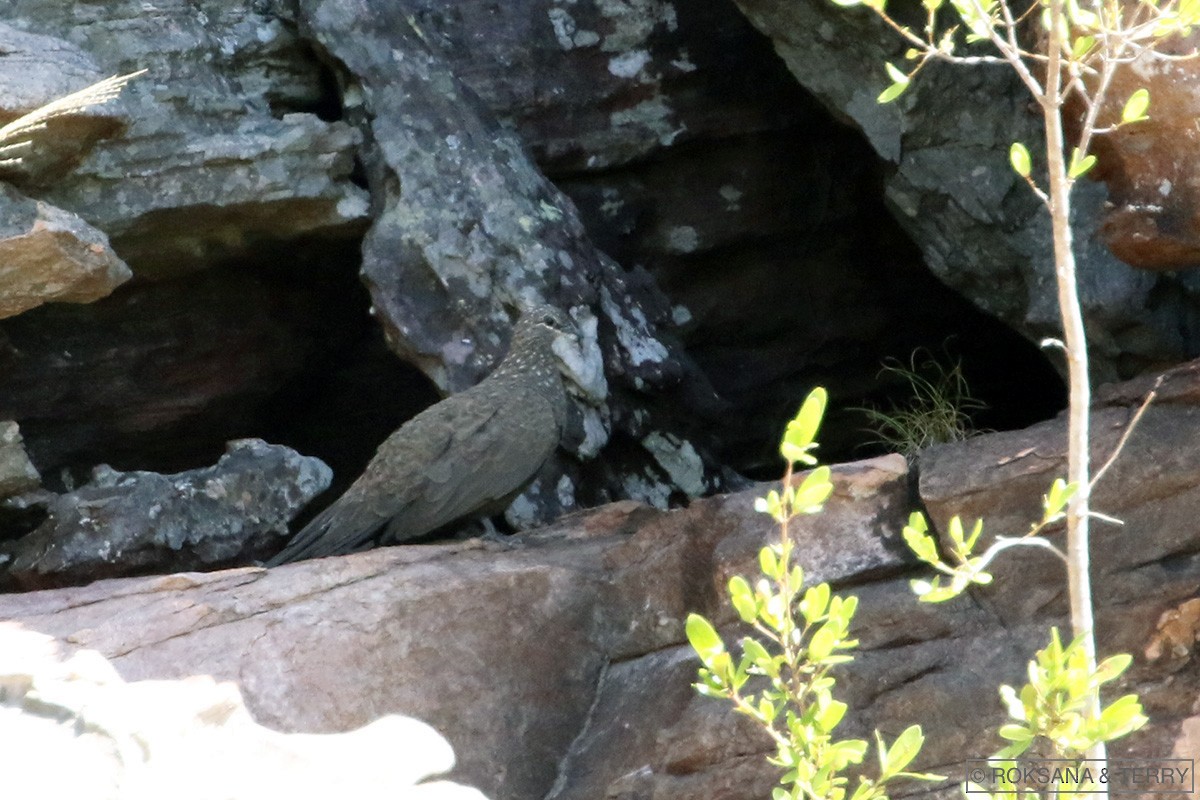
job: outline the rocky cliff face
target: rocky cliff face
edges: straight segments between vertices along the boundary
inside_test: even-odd
[[[411,0],[360,5],[329,0],[81,4],[12,0],[0,28],[0,122],[107,75],[148,69],[116,102],[55,121],[21,161],[0,166],[0,583],[30,590],[106,577],[245,564],[268,550],[321,486],[345,487],[388,433],[443,394],[476,383],[502,354],[515,310],[546,300],[572,312],[581,344],[569,360],[573,433],[507,519],[518,530],[594,505],[506,548],[475,543],[412,546],[289,567],[153,577],[0,597],[0,616],[106,655],[128,681],[206,673],[238,682],[256,719],[284,730],[347,731],[392,711],[430,721],[459,753],[457,777],[496,797],[762,797],[774,781],[759,740],[721,705],[696,697],[681,621],[696,609],[735,629],[720,592],[730,574],[749,571],[771,528],[749,511],[753,491],[686,502],[773,472],[778,426],[813,383],[827,384],[838,403],[822,435],[825,455],[855,455],[866,437],[851,407],[895,394],[878,366],[922,346],[961,359],[975,393],[992,406],[978,426],[1017,429],[1051,416],[1063,402],[1054,367],[1028,342],[1056,332],[1043,220],[1005,165],[1008,143],[1034,130],[1020,93],[1002,72],[933,70],[900,105],[877,107],[881,60],[898,45],[868,19],[819,1]],[[906,580],[920,573],[896,540],[911,505],[925,505],[940,525],[953,513],[982,514],[994,533],[1023,529],[1062,458],[1057,421],[925,452],[912,469],[897,457],[843,466],[831,509],[796,532],[808,575],[860,595],[863,656],[843,677],[857,733],[923,722],[931,737],[923,768],[945,769],[992,750],[994,685],[1012,680],[1062,612],[1061,579],[1049,561],[1012,561],[993,592],[945,608],[915,605]],[[1096,491],[1127,527],[1098,533],[1102,641],[1139,657],[1128,684],[1141,692],[1155,723],[1127,744],[1129,754],[1194,753],[1195,540],[1195,368],[1173,370],[1124,458]],[[1171,148],[1189,107],[1185,97],[1150,147],[1120,139],[1106,179],[1116,207],[1105,217],[1105,185],[1081,186],[1079,227],[1085,302],[1101,377],[1126,377],[1200,353],[1189,261],[1187,166]],[[1095,454],[1105,454],[1149,384],[1134,382],[1101,395]]]
[[[45,308],[4,323],[0,416],[21,422],[33,460],[56,489],[64,467],[81,476],[102,461],[123,469],[185,469],[211,463],[229,438],[263,435],[330,461],[343,486],[386,433],[437,395],[476,382],[501,352],[512,308],[539,298],[574,307],[588,335],[577,408],[587,435],[542,478],[534,520],[577,505],[630,496],[662,504],[721,486],[723,468],[770,471],[775,425],[813,382],[825,382],[846,407],[898,390],[877,377],[880,361],[924,345],[963,354],[976,386],[1003,427],[1043,417],[1060,400],[1042,357],[960,300],[930,275],[879,202],[880,163],[862,138],[834,120],[791,76],[763,39],[730,2],[680,10],[670,3],[568,5],[541,0],[504,4],[401,3],[392,17],[332,18],[345,10],[271,2],[182,8],[121,3],[88,13],[59,4],[20,0],[6,20],[2,120],[105,74],[147,68],[118,101],[53,130],[67,152],[37,150],[9,173],[10,263],[44,281],[47,260],[70,271],[37,300],[90,300],[135,275],[115,296],[91,308]],[[1048,377],[1045,403],[1015,404],[1009,378],[1033,369]],[[828,450],[849,454],[865,437],[850,414],[829,433]],[[71,237],[35,235],[34,199],[58,216]],[[334,418],[352,430],[325,433]]]
[[[426,720],[448,739],[459,759],[452,777],[495,798],[757,798],[768,793],[776,774],[763,758],[772,747],[723,702],[698,696],[690,687],[698,664],[682,634],[686,613],[699,610],[732,636],[744,631],[723,595],[729,576],[755,573],[758,549],[777,534],[767,517],[750,511],[755,490],[697,501],[687,509],[664,512],[628,501],[568,517],[505,548],[475,543],[399,547],[284,567],[101,582],[87,587],[0,597],[0,615],[108,657],[126,680],[179,678],[196,672],[237,681],[256,720],[279,731],[353,730],[387,712]],[[899,540],[911,504],[921,501],[940,525],[948,514],[984,515],[986,537],[1024,531],[1050,476],[1062,471],[1062,424],[1056,421],[1016,434],[997,434],[932,450],[920,460],[919,499],[910,496],[912,474],[898,455],[836,468],[835,491],[823,514],[802,518],[793,530],[808,582],[826,581],[861,600],[854,630],[863,650],[839,672],[839,693],[851,706],[845,732],[865,736],[874,727],[890,736],[918,721],[928,740],[918,767],[959,778],[963,759],[986,757],[999,746],[994,731],[1004,715],[995,687],[1023,680],[1025,662],[1044,642],[1049,624],[1065,625],[1065,588],[1058,561],[1042,552],[1000,565],[995,586],[945,605],[920,605],[908,590],[908,579],[925,574]],[[1195,593],[1200,582],[1193,526],[1199,450],[1179,438],[1195,436],[1200,367],[1194,364],[1170,374],[1120,463],[1099,487],[1097,504],[1125,520],[1125,527],[1097,529],[1095,570],[1101,649],[1134,653],[1136,663],[1118,690],[1139,692],[1153,722],[1112,751],[1117,756],[1196,757]],[[1145,384],[1115,388],[1098,409],[1097,452],[1105,452],[1128,422]]]
[[[919,247],[930,271],[977,305],[1035,341],[1060,330],[1054,296],[1048,221],[1038,202],[1009,168],[1007,154],[1012,141],[1040,142],[1039,119],[1015,75],[1007,68],[936,65],[898,102],[881,107],[873,100],[889,82],[880,64],[903,56],[901,40],[863,8],[849,13],[824,0],[736,0],[749,19],[769,37],[799,82],[865,134],[873,150],[889,163],[884,193],[895,219]],[[1194,273],[1152,273],[1138,268],[1181,269],[1197,265],[1190,244],[1190,178],[1183,177],[1177,165],[1194,132],[1181,133],[1181,110],[1193,104],[1190,67],[1151,78],[1168,108],[1161,119],[1104,143],[1109,165],[1099,173],[1113,189],[1114,207],[1106,205],[1107,185],[1089,182],[1076,187],[1075,204],[1081,299],[1089,323],[1095,373],[1108,381],[1197,355]],[[1115,91],[1119,106],[1132,90],[1126,83]]]

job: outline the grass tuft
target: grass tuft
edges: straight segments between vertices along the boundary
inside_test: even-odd
[[[895,405],[886,411],[873,407],[856,408],[868,417],[877,444],[911,458],[930,445],[964,440],[975,432],[970,413],[987,408],[985,404],[972,396],[959,360],[949,367],[938,361],[927,348],[916,348],[906,364],[894,358],[885,359],[880,377],[890,373],[909,385],[911,396],[906,403]]]

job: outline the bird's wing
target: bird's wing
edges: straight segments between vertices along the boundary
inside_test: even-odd
[[[386,544],[418,537],[485,507],[523,487],[559,443],[560,431],[549,403],[535,391],[515,383],[495,392],[495,385],[485,388],[483,384],[442,401],[413,418],[384,441],[358,480],[341,497],[310,521],[267,566],[272,566],[304,559],[354,552],[378,537],[386,525]]]
[[[549,403],[535,391],[514,385],[501,391],[481,396],[466,397],[470,392],[450,399],[465,398],[452,412],[438,415],[439,434],[420,437],[420,441],[437,445],[424,448],[403,508],[397,510],[385,536],[390,544],[418,536],[484,509],[521,488],[530,480],[559,443],[560,431]]]

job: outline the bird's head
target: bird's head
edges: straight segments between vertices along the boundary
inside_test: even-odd
[[[604,403],[608,390],[603,368],[603,361],[596,337],[597,319],[584,308],[578,325],[572,316],[556,307],[548,305],[537,305],[525,311],[515,326],[509,356],[506,360],[509,369],[519,370],[528,368],[530,359],[551,358],[567,382],[568,391],[582,398],[590,405],[598,407]]]
[[[537,305],[523,313],[514,330],[514,344],[518,342],[538,342],[550,346],[560,337],[568,339],[572,344],[578,343],[578,334],[575,324],[567,314],[558,308],[550,305]]]

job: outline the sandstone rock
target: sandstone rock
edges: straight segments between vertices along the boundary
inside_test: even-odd
[[[1137,267],[1154,270],[1184,270],[1200,264],[1200,184],[1189,162],[1190,143],[1197,135],[1193,123],[1200,104],[1195,88],[1197,68],[1186,59],[1166,61],[1146,59],[1116,73],[1109,91],[1109,101],[1097,121],[1102,126],[1119,121],[1121,111],[1129,96],[1140,87],[1150,91],[1154,109],[1149,120],[1126,126],[1096,140],[1095,150],[1099,159],[1094,177],[1106,182],[1112,207],[1105,211],[1100,231],[1105,243],[1123,261]],[[1196,34],[1164,43],[1162,51],[1182,55],[1192,51],[1200,39]]]
[[[146,472],[119,473],[104,465],[94,471],[91,482],[72,492],[55,497],[48,505],[48,519],[35,531],[13,543],[0,545],[4,561],[1,581],[31,588],[78,583],[102,577],[184,569],[209,568],[247,560],[268,551],[287,530],[287,524],[312,498],[329,486],[331,471],[317,459],[303,457],[289,449],[256,440],[231,441],[226,453],[215,466],[168,476]]]
[[[853,121],[880,156],[895,165],[884,191],[896,219],[921,249],[929,269],[945,283],[1034,342],[1061,331],[1053,285],[1049,222],[1042,205],[1012,173],[1007,156],[1012,141],[1041,141],[1040,122],[1015,74],[1005,68],[932,65],[899,101],[881,107],[874,99],[889,82],[882,63],[901,60],[905,46],[900,37],[864,9],[846,10],[824,0],[736,0],[749,19],[768,36],[798,81],[841,117]],[[1105,187],[1085,181],[1076,187],[1073,199],[1081,299],[1089,324],[1093,370],[1102,380],[1111,380],[1190,357],[1200,344],[1190,332],[1196,309],[1190,278],[1146,274],[1119,261],[1094,236],[1103,214]]]
[[[1096,520],[1091,523],[1093,589],[1104,602],[1135,604],[1148,595],[1172,600],[1192,591],[1186,587],[1196,496],[1200,488],[1200,443],[1192,444],[1200,432],[1200,363],[1192,362],[1164,373],[1162,385],[1116,462],[1093,489],[1092,508],[1125,522],[1119,527]],[[1058,419],[1023,430],[978,437],[958,444],[932,447],[920,456],[920,493],[935,525],[943,531],[951,514],[960,514],[968,525],[982,517],[985,537],[1022,535],[1041,515],[1041,500],[1054,478],[1066,476],[1065,420]],[[1049,605],[1063,612],[1065,599],[1062,563],[1045,551],[1030,551],[997,560],[995,588],[980,593],[981,599],[1003,619],[1016,621]],[[1093,472],[1106,462],[1143,399],[1138,395],[1154,387],[1151,377],[1099,391],[1091,422]],[[1120,646],[1141,652],[1147,642],[1128,642]],[[1064,547],[1061,523],[1050,539]],[[1167,564],[1178,559],[1182,574],[1174,575]]]
[[[557,0],[516,0],[497,6],[482,0],[404,0],[403,4],[428,44],[505,125],[516,130],[547,174],[579,176],[585,172],[609,173],[615,167],[658,157],[674,148],[704,141],[709,146],[747,134],[792,126],[811,108],[731,2],[722,1],[691,5],[652,0],[632,5],[600,2],[564,3]]]
[[[581,459],[592,459],[618,431],[627,451],[586,466],[551,464],[525,498],[524,509],[509,518],[524,527],[586,502],[617,495],[665,503],[669,497],[695,496],[720,484],[721,474],[707,454],[683,436],[689,402],[714,404],[715,398],[698,369],[659,331],[668,303],[644,274],[628,273],[589,243],[572,203],[537,170],[516,136],[497,126],[425,42],[420,27],[398,7],[366,7],[308,0],[297,5],[298,29],[343,65],[349,117],[359,123],[370,146],[364,159],[368,181],[382,209],[363,242],[363,274],[391,347],[426,372],[442,390],[457,391],[478,382],[502,352],[513,309],[544,301],[573,310],[584,346],[568,361],[586,434],[574,448]],[[646,439],[669,434],[674,444],[669,459],[683,461],[692,480],[685,484]]]
[[[367,213],[367,195],[350,181],[357,132],[330,116],[332,90],[312,54],[278,18],[257,4],[204,3],[184,11],[166,5],[149,12],[131,1],[126,14],[111,6],[96,6],[79,15],[64,5],[33,0],[16,0],[6,21],[30,34],[71,39],[70,59],[93,62],[101,76],[146,69],[149,73],[126,88],[119,105],[129,126],[121,136],[100,142],[74,169],[38,191],[36,196],[77,214],[106,233],[136,273],[159,275],[174,274],[249,255],[267,243],[287,242],[308,234],[329,238],[359,236]],[[20,81],[24,64],[10,64],[11,81]]]
[[[0,275],[0,318],[9,317],[48,302],[88,303],[108,295],[131,276],[130,270],[111,248],[106,235],[74,214],[24,196],[10,187],[0,184],[0,261],[5,265]]]
[[[358,730],[334,736],[284,735],[254,724],[235,685],[199,675],[182,680],[124,682],[102,655],[83,649],[64,659],[50,638],[5,622],[0,625],[0,719],[6,732],[6,789],[20,797],[71,797],[87,800],[173,796],[181,798],[260,798],[279,794],[297,798],[321,798],[346,793],[356,798],[448,798],[482,800],[479,791],[442,781],[424,782],[452,768],[455,758],[447,742],[434,730],[417,720],[391,715]]]
[[[278,568],[103,582],[86,587],[0,597],[0,615],[79,647],[107,654],[126,680],[173,678],[200,673],[237,681],[256,720],[280,730],[352,730],[385,713],[405,713],[431,724],[446,736],[460,758],[454,777],[496,798],[632,796],[760,798],[776,775],[761,757],[769,750],[724,703],[696,696],[689,687],[696,664],[683,641],[683,619],[693,609],[714,618],[730,638],[744,633],[722,595],[727,576],[751,569],[757,548],[777,534],[767,517],[749,511],[754,491],[694,502],[688,509],[665,513],[628,502],[565,518],[514,549],[474,543],[399,547]],[[990,754],[998,743],[989,732],[1003,719],[995,685],[1022,680],[1025,660],[1044,643],[1047,624],[1063,622],[1047,607],[1020,621],[1001,620],[980,603],[917,604],[906,579],[924,573],[898,544],[906,512],[907,480],[902,459],[891,458],[835,469],[836,492],[824,514],[801,519],[793,529],[810,580],[828,580],[861,600],[854,629],[863,644],[855,662],[840,672],[839,693],[853,708],[844,724],[846,735],[866,735],[876,726],[889,738],[915,720],[924,726],[929,740],[918,768],[955,773],[963,758]],[[1140,653],[1169,597],[1196,583],[1197,568],[1152,546],[1141,569],[1170,577],[1149,587],[1133,572],[1113,574],[1100,599],[1105,605],[1102,647]],[[1170,751],[1179,721],[1189,716],[1197,682],[1193,671],[1176,671],[1168,689],[1157,666],[1139,660],[1127,689],[1142,691],[1154,723],[1122,745],[1124,754],[1153,756]],[[1041,574],[1029,574],[1021,589],[1042,595]],[[1136,560],[1140,539],[1131,539],[1128,558]]]
[[[896,389],[878,377],[882,357],[906,359],[921,344],[937,351],[950,338],[969,373],[970,385],[1002,418],[980,419],[980,427],[1019,427],[1045,418],[1062,406],[1052,387],[1044,404],[1008,394],[1021,378],[1057,384],[1042,354],[937,280],[882,205],[880,163],[865,140],[833,117],[793,79],[766,39],[754,29],[730,0],[688,4],[653,2],[634,4],[516,0],[498,6],[472,1],[408,0],[404,4],[422,33],[424,42],[505,126],[515,130],[548,177],[574,202],[591,241],[620,264],[645,268],[672,303],[659,328],[674,332],[726,404],[716,418],[700,414],[719,461],[743,473],[773,474],[778,421],[791,416],[799,399],[817,382],[848,407],[878,402]],[[862,415],[834,408],[822,447],[844,459],[862,457]]]
[[[108,77],[84,50],[64,39],[21,30],[0,22],[0,125]],[[45,185],[61,177],[79,162],[97,140],[118,134],[127,123],[121,105],[117,103],[93,107],[51,120],[33,138],[29,145],[2,153],[0,160],[6,161],[0,168],[0,175],[7,181]]]
[[[417,74],[401,102],[369,125],[364,119],[400,78],[385,46],[344,61],[333,55],[342,30],[321,43],[295,3],[190,6],[101,4],[76,15],[47,0],[14,0],[12,36],[47,37],[43,58],[27,46],[13,83],[35,62],[42,95],[77,87],[101,75],[148,67],[119,100],[87,117],[129,127],[87,147],[56,180],[24,188],[98,225],[140,277],[164,279],[92,315],[47,314],[18,328],[20,358],[0,339],[0,359],[12,377],[0,383],[0,415],[22,421],[34,460],[47,476],[101,462],[163,472],[207,462],[226,439],[258,435],[283,442],[261,403],[285,406],[296,386],[326,381],[312,348],[351,322],[327,311],[355,288],[313,278],[324,271],[358,272],[370,184],[384,235],[368,241],[370,266],[380,317],[403,353],[446,391],[476,381],[503,347],[504,309],[542,297],[575,308],[588,333],[586,352],[575,356],[583,387],[580,432],[567,448],[582,457],[553,464],[509,520],[521,528],[570,508],[630,495],[664,505],[722,484],[717,464],[762,470],[782,419],[814,381],[824,382],[851,406],[878,389],[878,359],[945,338],[964,323],[956,295],[937,286],[892,224],[881,224],[877,167],[867,150],[795,83],[769,46],[728,0],[685,7],[664,2],[563,4],[557,0],[519,0],[501,5],[405,0],[396,11],[421,35],[395,51],[426,55],[465,101],[444,100]],[[344,445],[366,453],[432,394],[420,380],[391,421],[357,437],[335,435],[300,449],[326,457]],[[308,292],[306,316],[277,318],[278,303],[246,284],[267,274],[287,303]],[[190,270],[220,273],[191,303]],[[330,407],[331,418],[360,419],[359,401]],[[853,315],[822,312],[825,297],[857,307]],[[826,293],[792,325],[811,285]],[[540,167],[582,208],[579,213],[536,172]],[[150,385],[132,397],[123,374],[142,375]],[[854,433],[825,452],[852,453],[861,436]],[[420,253],[393,246],[397,231],[422,244]],[[351,372],[359,351],[342,351],[335,368]],[[330,465],[353,476],[366,457]],[[260,300],[265,312],[245,311],[244,290]],[[220,353],[197,353],[209,337],[221,339]],[[907,311],[917,301],[930,307],[917,323]],[[561,222],[543,217],[542,200],[563,215]],[[960,340],[999,342],[989,331]],[[72,347],[56,348],[65,323]],[[993,362],[991,350],[963,360]]]
[[[40,484],[40,476],[25,452],[18,424],[11,421],[2,421],[0,425],[0,499],[36,489]]]

